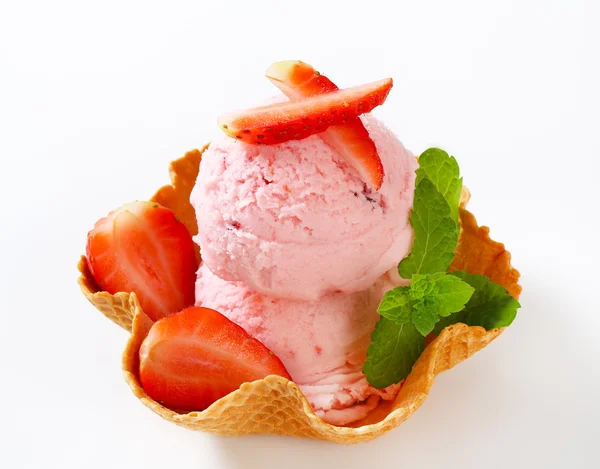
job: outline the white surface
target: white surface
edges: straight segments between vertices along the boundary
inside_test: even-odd
[[[600,416],[600,330],[598,210],[600,8],[598,1],[529,1],[295,2],[191,2],[160,7],[150,2],[0,1],[0,194],[3,201],[0,236],[0,403],[0,468],[158,468],[369,467],[554,468],[594,466]],[[344,87],[393,75],[396,85],[386,104],[376,111],[415,153],[437,144],[456,155],[473,197],[471,207],[482,223],[492,225],[492,236],[506,243],[523,278],[522,310],[512,327],[487,349],[439,378],[423,407],[400,428],[371,443],[352,447],[281,437],[224,438],[183,430],[160,419],[140,404],[126,387],[120,372],[120,354],[127,335],[96,312],[77,291],[75,265],[94,220],[128,200],[147,197],[167,179],[167,162],[212,138],[217,113],[253,103],[275,92],[261,73],[273,60],[298,57],[315,65]]]

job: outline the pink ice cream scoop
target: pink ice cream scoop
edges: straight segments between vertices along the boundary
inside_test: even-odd
[[[250,289],[242,283],[224,281],[212,273],[205,264],[199,269],[196,287],[196,304],[215,309],[242,327],[251,335],[259,340],[278,356],[320,417],[331,424],[342,425],[364,418],[383,399],[393,399],[399,390],[398,384],[378,391],[369,384],[361,371],[372,332],[378,319],[377,304],[371,290],[352,294],[337,293],[329,294],[316,301],[300,301],[262,295]]]
[[[363,115],[362,120],[376,146],[385,171],[382,187],[378,192],[371,190],[360,178],[355,169],[317,135],[274,145],[249,145],[223,135],[217,136],[203,155],[198,179],[190,199],[197,213],[199,233],[195,240],[200,244],[203,261],[211,271],[225,280],[238,281],[263,294],[291,299],[316,300],[324,295],[336,292],[352,293],[367,289],[385,272],[396,265],[409,251],[412,241],[412,231],[408,219],[413,197],[416,160],[391,131],[370,115]]]

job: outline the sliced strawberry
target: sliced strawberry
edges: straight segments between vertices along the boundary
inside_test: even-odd
[[[203,410],[222,397],[239,388],[242,383],[258,380],[270,375],[279,375],[292,380],[281,361],[263,344],[249,335],[246,331],[219,313],[211,309],[198,307],[192,307],[161,320],[154,324],[140,349],[140,381],[147,394],[155,400],[174,410],[186,411]]]
[[[266,77],[282,91],[285,95],[291,99],[299,99],[335,91],[339,89],[331,80],[317,71],[310,65],[301,61],[280,61],[272,64],[265,73]]]
[[[291,140],[298,140],[323,131],[333,125],[343,124],[363,113],[367,113],[384,102],[393,84],[391,78],[368,84],[302,99],[245,110],[232,112],[218,117],[218,124],[227,135],[241,140],[248,143],[271,145]]]
[[[172,211],[155,203],[145,202],[134,202],[123,206],[98,221],[88,235],[86,254],[89,268],[95,280],[103,290],[113,294],[120,292],[135,292],[145,313],[154,321],[194,304],[195,272],[197,268],[192,238],[183,224],[178,221]]]
[[[383,166],[374,143],[360,119],[357,117],[352,119],[348,119],[344,125],[335,125],[328,128],[319,135],[322,139],[346,158],[349,163],[358,171],[363,180],[378,190],[383,182],[384,172]],[[326,77],[318,72],[310,65],[300,61],[282,61],[273,63],[266,72],[266,76],[290,99],[299,99],[337,91],[338,87]]]

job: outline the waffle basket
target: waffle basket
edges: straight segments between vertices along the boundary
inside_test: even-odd
[[[122,356],[122,367],[126,381],[135,395],[150,409],[165,419],[183,427],[224,435],[273,434],[306,437],[347,444],[369,441],[398,426],[420,407],[426,398],[437,374],[446,371],[485,347],[503,332],[502,328],[487,331],[483,328],[456,324],[447,327],[427,346],[403,384],[395,401],[384,401],[363,420],[341,427],[326,423],[315,414],[306,398],[295,383],[279,376],[269,376],[264,379],[243,384],[238,390],[222,398],[203,411],[181,414],[168,409],[152,399],[144,392],[139,380],[139,348],[153,323],[143,312],[134,293],[121,292],[114,295],[100,290],[87,267],[86,259],[82,256],[78,264],[80,275],[78,281],[84,295],[106,317],[131,333]],[[463,189],[460,212],[461,232],[455,258],[450,270],[465,270],[471,273],[482,274],[506,288],[513,297],[518,298],[521,288],[518,283],[520,273],[511,266],[511,257],[502,244],[491,240],[488,227],[479,227],[474,216],[465,208],[470,196],[468,190]],[[190,152],[170,164],[171,184],[159,189],[151,200],[171,209],[192,235],[198,234],[194,209],[188,201],[195,182],[204,148]],[[197,249],[196,256],[199,264],[201,255]]]

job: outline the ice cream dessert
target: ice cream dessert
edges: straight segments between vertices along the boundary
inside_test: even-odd
[[[372,157],[379,159],[383,177],[378,189],[373,188],[371,177],[365,178],[337,148],[318,134],[269,146],[247,143],[225,134],[217,135],[205,152],[191,200],[196,212],[199,233],[196,239],[200,247],[203,261],[196,286],[196,304],[215,309],[228,317],[266,345],[282,360],[295,382],[299,384],[318,415],[330,423],[345,424],[362,418],[377,405],[379,398],[394,399],[399,386],[380,391],[369,385],[361,371],[372,332],[378,319],[377,304],[369,290],[379,278],[406,256],[412,243],[412,230],[408,218],[412,202],[417,161],[393,133],[371,115],[362,115],[356,123],[363,125],[376,150]],[[302,64],[282,63],[270,68],[272,75],[289,82]],[[307,66],[309,81],[322,79]]]
[[[105,315],[132,332],[122,361],[126,379],[141,402],[169,420],[188,427],[226,434],[285,433],[345,442],[366,441],[401,423],[422,403],[435,376],[486,345],[514,320],[518,306],[518,273],[510,265],[510,256],[465,209],[458,163],[439,148],[423,151],[417,160],[384,125],[369,114],[372,109],[384,103],[392,86],[391,78],[342,90],[306,63],[289,61],[272,64],[266,75],[286,97],[260,107],[227,113],[217,119],[221,131],[202,152],[192,152],[172,164],[172,185],[163,187],[149,202],[129,203],[100,220],[89,234],[86,256],[80,264],[82,291]]]

